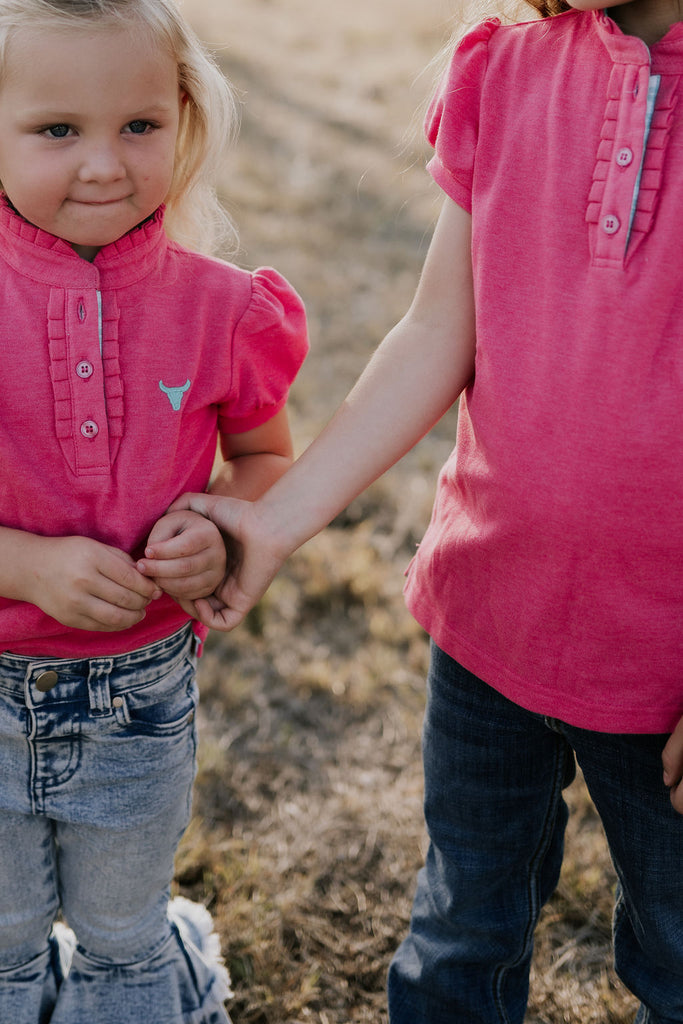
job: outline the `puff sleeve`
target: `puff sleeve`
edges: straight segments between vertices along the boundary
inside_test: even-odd
[[[482,23],[466,35],[459,43],[429,105],[425,123],[425,135],[436,151],[427,166],[431,176],[447,195],[468,212],[472,211],[472,191],[475,159],[479,130],[481,97],[488,59],[488,46],[491,36],[501,24],[496,18]]]
[[[258,427],[272,417],[285,405],[290,387],[298,372],[308,351],[307,325],[303,302],[291,285],[277,272],[270,268],[260,268],[251,275],[251,299],[235,330],[232,349],[232,375],[229,399],[219,408],[219,428],[222,434],[241,433]]]

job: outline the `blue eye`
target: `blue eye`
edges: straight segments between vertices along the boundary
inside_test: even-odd
[[[68,125],[64,124],[59,124],[57,125],[53,125],[46,129],[47,134],[51,137],[57,139],[65,138],[69,133],[70,129]]]
[[[129,123],[128,127],[131,133],[136,134],[143,134],[150,128],[150,124],[148,121],[140,120],[135,120]]]

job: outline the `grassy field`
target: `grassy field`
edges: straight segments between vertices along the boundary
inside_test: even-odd
[[[176,863],[178,891],[205,902],[216,918],[237,994],[230,1008],[236,1024],[380,1024],[386,1020],[384,988],[388,961],[407,927],[414,879],[425,849],[421,810],[420,731],[428,641],[402,606],[403,571],[427,523],[437,473],[454,440],[454,417],[450,413],[424,442],[321,535],[295,555],[246,625],[231,635],[211,637],[202,664],[201,752],[193,820]],[[185,0],[185,9],[201,35],[215,47],[243,105],[241,138],[227,162],[221,193],[240,230],[242,265],[276,265],[302,293],[309,311],[312,351],[291,396],[292,425],[299,451],[318,432],[387,329],[402,315],[412,294],[440,200],[423,167],[427,154],[420,135],[421,114],[433,83],[432,59],[447,38],[448,0],[345,0]],[[579,779],[567,793],[572,812],[562,881],[539,926],[527,1024],[620,1024],[633,1019],[634,1005],[612,971],[609,934],[614,877],[593,808]]]

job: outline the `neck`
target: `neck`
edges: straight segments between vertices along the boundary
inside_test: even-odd
[[[683,19],[682,5],[681,0],[632,0],[607,10],[624,32],[641,38],[648,46],[652,45],[662,38],[673,24]]]

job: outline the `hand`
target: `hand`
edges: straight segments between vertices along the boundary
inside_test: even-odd
[[[278,552],[273,542],[272,533],[259,518],[257,503],[206,494],[185,494],[174,503],[171,510],[190,509],[212,521],[228,537],[227,574],[224,581],[210,598],[195,601],[195,610],[200,621],[211,628],[222,631],[230,631],[242,622],[248,612],[261,598],[286,559],[290,551]]]
[[[132,558],[124,552],[89,538],[75,536],[62,538],[37,538],[36,559],[27,569],[27,599],[64,625],[85,630],[116,631],[128,628],[143,620],[148,603],[161,594],[155,584],[139,573]]]
[[[662,753],[662,759],[664,771],[664,784],[669,787],[672,805],[679,813],[683,814],[683,717],[682,717],[668,741]]]
[[[226,547],[219,529],[208,519],[190,510],[170,511],[157,521],[150,534],[145,551],[145,558],[138,561],[137,568],[144,575],[150,578],[165,592],[176,600],[190,615],[196,615],[193,603],[212,594],[224,581],[226,569]]]

